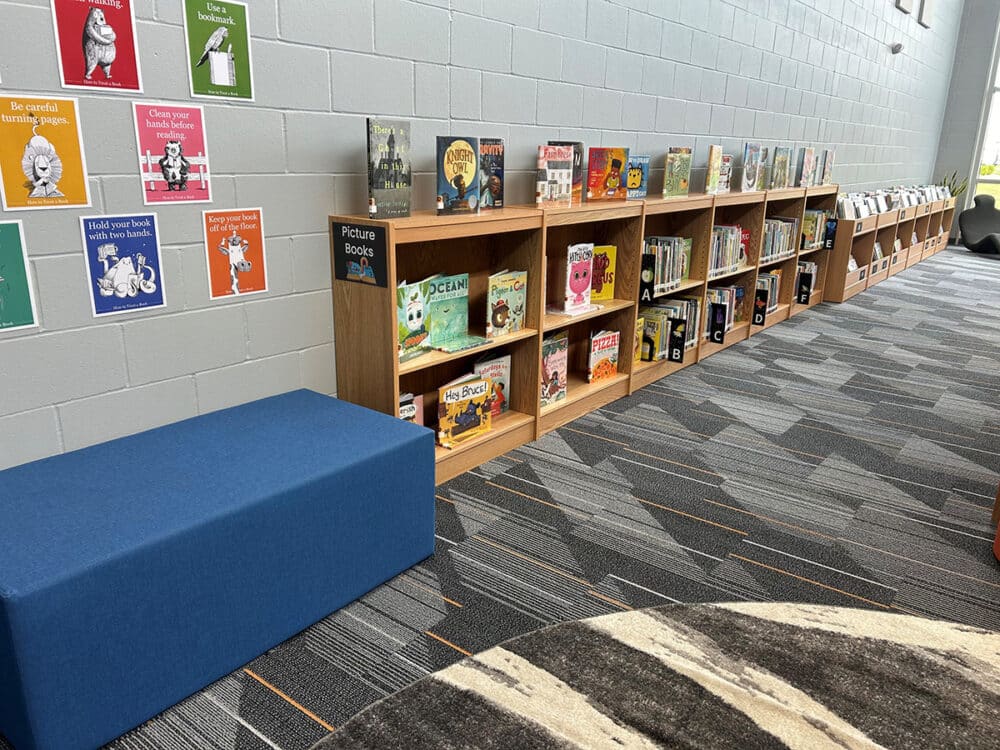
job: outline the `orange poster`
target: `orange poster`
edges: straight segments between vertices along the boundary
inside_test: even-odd
[[[0,195],[4,209],[9,211],[34,209],[90,206],[89,188],[76,98],[28,96],[1,96],[0,101]]]
[[[203,211],[209,283],[211,299],[258,293],[267,291],[267,285],[262,212],[261,208]]]

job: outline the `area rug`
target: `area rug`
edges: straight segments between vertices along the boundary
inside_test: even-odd
[[[750,748],[996,748],[1000,739],[1000,633],[905,615],[819,605],[742,603],[706,605],[673,605],[601,616],[559,625],[521,636],[450,666],[377,703],[316,744],[313,750],[342,750],[364,748],[519,748]]]

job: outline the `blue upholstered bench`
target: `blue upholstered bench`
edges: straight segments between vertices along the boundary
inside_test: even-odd
[[[308,391],[297,391],[0,472],[0,729],[18,750],[92,748],[108,741],[240,666],[431,554],[434,542],[434,435],[427,429]]]

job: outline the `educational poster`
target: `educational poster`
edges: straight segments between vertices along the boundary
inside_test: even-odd
[[[142,92],[142,86],[137,47],[134,14],[131,0],[113,0],[107,3],[94,0],[50,0],[61,82],[64,88],[100,89],[127,92]]]
[[[153,104],[133,102],[139,169],[145,205],[176,202],[197,203],[211,202],[211,184],[203,108],[195,105]]]
[[[155,214],[132,214],[80,217],[81,229],[93,315],[97,317],[137,311],[166,306],[166,300],[158,234],[157,218]]]
[[[261,208],[203,211],[204,226],[210,294],[210,298],[214,299],[258,293],[267,291],[267,285],[262,212]]]
[[[91,204],[76,99],[55,97],[0,96],[0,195],[4,209],[9,211],[72,207],[86,207]]]
[[[0,332],[26,328],[32,328],[38,325],[35,301],[22,225],[20,221],[0,222]]]
[[[219,0],[184,0],[184,16],[190,84],[192,96],[254,100],[248,11],[248,6],[244,3]],[[291,77],[295,72],[289,71]]]

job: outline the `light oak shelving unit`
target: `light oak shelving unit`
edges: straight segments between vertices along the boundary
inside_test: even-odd
[[[387,287],[334,279],[332,296],[337,328],[335,341],[338,394],[340,398],[397,416],[400,393],[423,394],[427,426],[436,423],[438,387],[468,371],[487,350],[511,354],[510,410],[494,421],[492,430],[453,449],[436,448],[436,480],[440,483],[532,440],[576,418],[729,347],[822,301],[843,301],[904,267],[944,248],[954,215],[954,199],[911,209],[855,221],[839,220],[834,250],[809,250],[761,263],[760,256],[765,216],[802,217],[805,208],[835,209],[837,185],[808,188],[591,204],[570,208],[513,207],[474,216],[438,216],[430,210],[399,219],[375,220],[362,216],[330,216],[332,255],[334,221],[385,228]],[[684,361],[633,362],[632,352],[638,300],[643,238],[654,234],[692,237],[691,280],[663,297],[694,296],[701,300],[702,326],[706,318],[706,290],[713,286],[745,286],[743,320],[726,333],[723,343],[709,342],[700,330],[696,344],[685,352]],[[528,271],[524,329],[463,352],[447,353],[434,351],[404,362],[398,360],[396,288],[401,280],[417,281],[435,273],[470,275],[469,316],[471,333],[484,334],[488,275],[507,268]],[[577,241],[617,245],[615,297],[599,310],[573,317],[545,312],[546,297],[563,290],[555,259]],[[540,406],[542,337],[565,328],[570,333],[568,398],[544,408]],[[733,272],[707,279],[713,225],[741,224],[750,231],[749,263]],[[618,376],[596,383],[586,382],[586,358],[589,333],[599,329],[618,330],[622,336]],[[783,269],[779,309],[769,314],[763,327],[749,324],[757,272],[776,267]],[[814,260],[821,267],[809,305],[795,302],[795,273],[798,259]],[[885,268],[872,273],[872,251],[877,237],[888,253],[897,234],[905,241],[896,263],[886,257]],[[848,253],[858,253],[859,272],[845,274]],[[910,247],[908,236],[915,230],[921,242]]]

